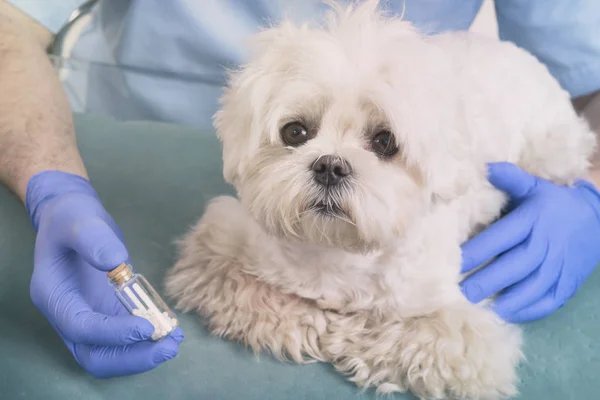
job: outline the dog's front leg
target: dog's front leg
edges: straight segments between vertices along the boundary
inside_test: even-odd
[[[251,261],[244,252],[243,231],[229,219],[237,219],[238,225],[243,217],[237,200],[230,198],[220,198],[209,205],[204,216],[197,224],[180,242],[180,255],[176,264],[169,272],[166,281],[166,292],[176,303],[175,308],[184,312],[195,311],[205,318],[210,330],[214,335],[241,342],[250,347],[257,353],[266,349],[280,360],[291,360],[301,363],[324,359],[320,348],[319,337],[325,331],[326,323],[325,312],[317,307],[314,301],[285,293],[275,286],[267,284],[249,273],[245,269]]]
[[[411,391],[421,398],[498,399],[516,394],[516,367],[521,357],[521,338],[519,328],[501,322],[492,312],[464,301],[444,307],[432,313],[420,317],[402,318],[395,316],[387,316],[376,318],[371,314],[339,315],[328,324],[327,334],[321,340],[323,351],[340,371],[351,376],[351,380],[364,387],[373,386],[381,393]]]

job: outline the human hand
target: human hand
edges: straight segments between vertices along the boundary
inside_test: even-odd
[[[501,318],[514,323],[525,322],[545,317],[564,305],[600,262],[600,193],[593,185],[585,181],[578,181],[571,187],[560,186],[531,175],[514,165],[507,163],[496,163],[489,166],[489,182],[510,196],[509,213],[463,245],[463,274],[470,271],[495,257],[499,257],[467,278],[461,284],[464,295],[472,302],[476,303],[499,292],[492,308]]]
[[[168,337],[158,342],[149,341],[154,329],[151,323],[143,318],[130,315],[117,298],[108,280],[106,272],[129,259],[121,231],[102,205],[96,193],[88,181],[81,177],[57,171],[46,171],[32,177],[27,187],[26,206],[37,234],[35,246],[34,270],[30,286],[31,299],[61,337],[77,361],[87,372],[96,377],[108,377],[141,373],[154,368],[177,355],[179,343],[183,340],[183,332],[179,327]]]

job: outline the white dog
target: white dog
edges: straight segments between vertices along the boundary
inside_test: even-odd
[[[233,74],[214,123],[223,145],[225,179],[237,189],[239,199],[221,196],[210,203],[202,219],[180,243],[180,258],[167,278],[167,290],[183,311],[195,310],[207,318],[212,333],[245,343],[256,351],[269,350],[276,358],[301,362],[328,361],[362,387],[375,386],[380,393],[410,390],[421,398],[499,398],[516,394],[516,368],[521,358],[521,330],[500,320],[482,304],[471,305],[460,292],[461,244],[499,216],[507,198],[487,182],[486,162],[509,161],[536,175],[564,185],[585,174],[595,144],[593,134],[572,109],[568,95],[535,58],[516,46],[464,33],[450,33],[424,38],[404,20],[382,16],[375,0],[347,8],[335,7],[326,27],[295,26],[288,21],[257,34],[252,60]]]

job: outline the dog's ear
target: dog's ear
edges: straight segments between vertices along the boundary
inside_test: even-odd
[[[223,159],[224,177],[227,182],[235,186],[238,180],[243,173],[248,161],[258,150],[262,139],[267,141],[267,136],[270,105],[277,90],[277,79],[273,78],[280,73],[285,73],[286,63],[282,61],[282,55],[287,54],[286,49],[301,40],[297,37],[305,32],[304,28],[296,27],[287,21],[278,26],[267,29],[259,33],[252,38],[249,48],[251,52],[249,56],[250,61],[237,70],[230,71],[229,78],[229,84],[220,100],[221,107],[214,117],[214,126],[218,137],[221,141],[223,146]]]
[[[446,50],[425,36],[418,35],[397,41],[396,52],[389,57],[392,68],[388,68],[389,88],[380,90],[383,96],[381,102],[402,147],[406,163],[419,172],[425,186],[433,198],[448,201],[462,195],[486,174],[485,165],[482,161],[482,155],[476,152],[474,143],[481,139],[477,137],[476,128],[481,124],[470,119],[461,96],[465,91],[474,89],[462,87],[464,80],[456,79],[456,71]]]
[[[412,168],[418,171],[423,183],[433,199],[449,201],[467,192],[485,173],[485,164],[473,158],[472,149],[468,146],[469,140],[465,133],[459,130],[452,118],[445,120],[443,116],[444,112],[440,111],[434,116],[423,115],[414,119],[410,126],[410,131],[404,132],[402,141],[406,144],[403,148],[405,155],[405,162]],[[413,110],[418,109],[413,102]],[[430,112],[436,112],[432,108]]]
[[[485,165],[475,158],[479,156],[474,153],[472,143],[477,139],[469,136],[472,130],[468,127],[460,96],[461,90],[454,81],[451,69],[447,67],[445,57],[439,55],[439,51],[422,42],[411,48],[411,41],[405,41],[400,50],[405,57],[402,63],[395,62],[396,67],[391,74],[392,85],[382,103],[403,150],[404,161],[409,167],[418,171],[425,187],[433,198],[447,201],[457,197],[464,193],[485,175]],[[421,78],[426,76],[436,77],[430,80]]]
[[[261,135],[261,128],[254,113],[259,106],[252,97],[249,88],[234,87],[226,88],[221,100],[221,109],[215,114],[214,121],[216,133],[222,144],[223,174],[225,181],[236,187],[239,179],[245,168],[248,158],[258,149],[258,145]]]

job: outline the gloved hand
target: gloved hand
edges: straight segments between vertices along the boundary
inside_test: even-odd
[[[585,181],[578,181],[571,187],[560,186],[531,175],[514,165],[506,163],[489,164],[489,183],[511,196],[508,213],[462,246],[463,256],[463,273],[468,272],[493,258],[499,257],[461,282],[463,292],[470,301],[476,303],[502,290],[491,308],[501,317],[508,321],[518,323],[543,318],[562,306],[575,292],[600,262],[600,194],[592,184]]]
[[[177,355],[179,343],[183,340],[183,332],[179,327],[168,337],[158,342],[148,341],[153,332],[153,325],[145,319],[130,315],[117,298],[105,272],[129,260],[121,231],[103,207],[96,193],[88,181],[78,176],[56,171],[46,171],[32,177],[28,184],[26,198],[26,206],[37,234],[35,246],[34,269],[30,287],[31,299],[59,334],[79,364],[92,375],[98,377],[108,377],[140,373],[154,368]]]

